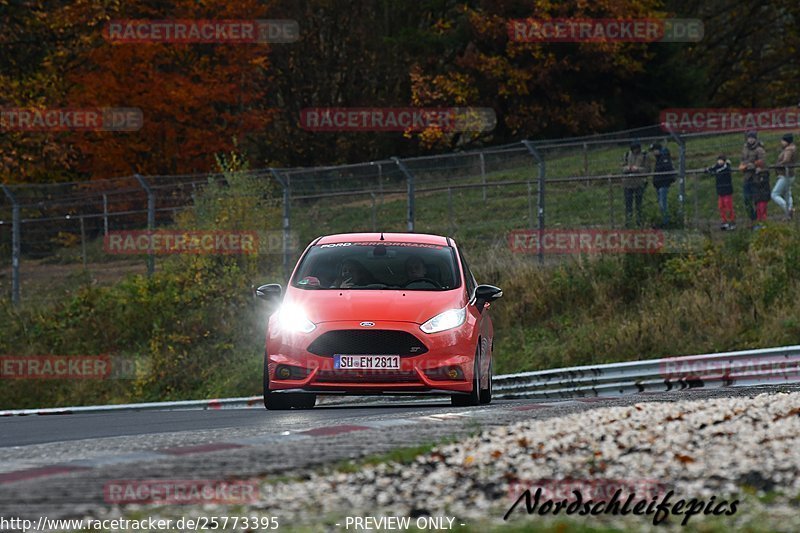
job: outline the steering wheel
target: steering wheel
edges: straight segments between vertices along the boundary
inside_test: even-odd
[[[402,288],[406,288],[413,283],[422,282],[426,282],[432,285],[438,289],[442,289],[441,284],[434,280],[430,278],[422,277],[424,278],[417,278],[409,281],[404,284]]]

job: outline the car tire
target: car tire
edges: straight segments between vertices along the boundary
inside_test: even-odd
[[[451,395],[451,405],[457,407],[476,406],[480,404],[481,397],[480,384],[480,366],[479,362],[480,358],[480,344],[476,351],[474,360],[473,383],[472,391],[468,394]]]
[[[480,391],[480,404],[490,404],[492,400],[492,388],[493,368],[493,364],[492,360],[490,360],[488,372],[487,388]]]
[[[312,393],[290,393],[287,395],[291,397],[290,401],[293,407],[300,409],[311,409],[315,406],[317,395]]]
[[[316,402],[316,394],[310,393],[277,393],[269,391],[269,379],[268,366],[265,358],[263,381],[264,401],[264,405],[267,410],[288,410],[292,408],[303,409],[310,409],[314,407]]]
[[[264,362],[263,381],[263,401],[264,405],[267,410],[287,410],[291,408],[291,404],[288,397],[284,394],[278,394],[269,391],[269,375],[267,359],[265,354]]]
[[[267,410],[289,410],[292,406],[291,399],[288,394],[273,393],[265,389],[264,394],[264,405]]]

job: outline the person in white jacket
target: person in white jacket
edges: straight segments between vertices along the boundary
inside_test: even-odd
[[[791,189],[795,179],[795,167],[797,159],[796,149],[792,133],[786,133],[781,140],[782,150],[775,166],[778,176],[776,184],[772,191],[771,196],[772,200],[784,211],[788,219],[792,219],[794,212],[792,194]]]

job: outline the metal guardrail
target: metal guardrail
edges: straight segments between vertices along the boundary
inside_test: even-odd
[[[587,397],[610,397],[645,392],[662,392],[694,388],[717,388],[721,387],[800,383],[800,346],[783,347],[659,359],[566,368],[496,376],[493,382],[495,396],[499,398],[526,398],[559,399]]]
[[[493,394],[497,398],[567,399],[589,397],[615,397],[644,392],[663,392],[694,388],[709,388],[800,383],[800,345],[774,348],[584,366],[495,376],[493,380]],[[114,405],[13,410],[0,411],[0,416],[46,415],[152,410],[250,408],[261,407],[263,396]],[[336,397],[325,403],[329,405],[363,402],[362,397]]]
[[[99,413],[113,411],[139,411],[156,410],[219,409],[263,407],[263,396],[258,396],[249,397],[218,399],[155,402],[131,404],[121,404],[90,406],[62,407],[34,409],[6,410],[0,410],[0,416],[56,415],[69,414],[82,414]]]

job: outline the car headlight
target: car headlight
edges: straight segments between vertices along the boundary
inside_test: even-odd
[[[420,326],[421,330],[426,333],[435,333],[458,327],[464,323],[466,316],[466,306],[465,308],[453,309],[446,311],[432,318]]]
[[[289,304],[284,304],[280,309],[278,313],[278,321],[279,325],[282,330],[291,332],[310,333],[316,328],[316,325],[308,319],[305,313],[300,307]]]

